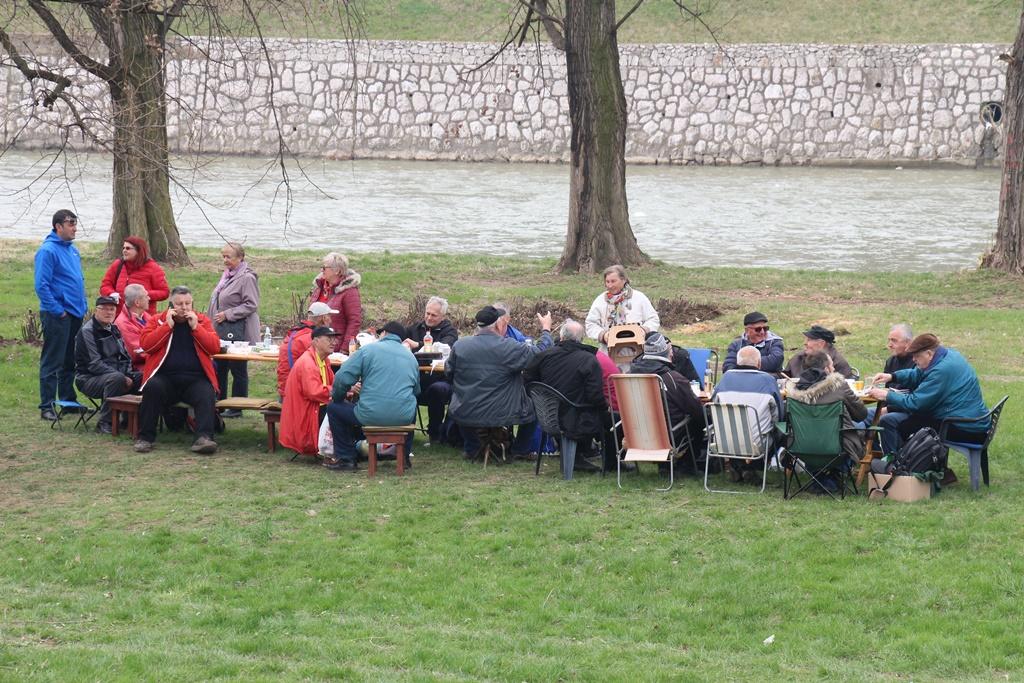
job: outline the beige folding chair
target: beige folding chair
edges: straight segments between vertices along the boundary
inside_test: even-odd
[[[674,485],[674,461],[692,449],[689,438],[685,438],[682,444],[676,444],[675,431],[689,424],[690,416],[670,427],[670,422],[666,388],[661,378],[654,374],[614,374],[610,376],[616,391],[619,420],[612,428],[615,435],[617,452],[617,484],[621,488],[622,462],[645,462],[668,463],[670,485],[658,491],[669,491]],[[623,438],[620,444],[617,429],[621,425]]]

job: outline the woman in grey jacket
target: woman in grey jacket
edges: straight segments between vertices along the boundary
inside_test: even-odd
[[[260,340],[260,325],[258,310],[260,298],[258,277],[245,260],[245,251],[241,244],[229,241],[220,251],[225,269],[220,280],[213,291],[207,313],[221,339],[244,341],[254,344]],[[244,397],[248,395],[247,361],[216,361],[216,367],[220,391],[219,400],[227,397],[227,376],[230,369],[232,377],[231,396]],[[240,415],[240,411],[225,411],[224,416],[233,417]]]

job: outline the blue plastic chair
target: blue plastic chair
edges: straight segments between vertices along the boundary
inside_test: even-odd
[[[690,359],[698,375],[701,388],[704,389],[704,378],[709,367],[712,367],[712,380],[716,385],[718,381],[719,356],[716,350],[709,348],[686,348],[685,350],[689,353]],[[715,360],[713,366],[710,365],[712,358]]]
[[[946,418],[940,423],[939,438],[948,448],[964,454],[968,462],[972,490],[979,490],[982,477],[986,486],[989,486],[988,447],[994,437],[998,421],[1004,405],[1008,399],[1008,395],[1002,398],[987,415],[979,418],[966,419],[962,418]],[[949,427],[954,424],[968,422],[980,422],[987,418],[991,421],[983,444],[956,442],[946,438]]]

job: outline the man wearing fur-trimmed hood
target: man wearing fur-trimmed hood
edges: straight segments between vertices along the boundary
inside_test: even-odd
[[[331,314],[330,326],[339,333],[333,351],[347,352],[349,344],[359,332],[362,320],[362,311],[359,287],[361,280],[360,274],[350,269],[347,256],[336,252],[330,252],[323,258],[321,274],[315,278],[308,303],[323,302],[337,312]]]
[[[807,404],[824,404],[842,401],[844,406],[841,423],[841,429],[853,429],[855,421],[862,421],[866,418],[867,410],[863,403],[858,399],[841,373],[835,371],[831,357],[824,351],[812,351],[805,354],[803,361],[803,370],[798,378],[790,380],[787,386],[787,399]],[[843,451],[855,465],[863,453],[864,446],[862,435],[857,431],[842,431]]]

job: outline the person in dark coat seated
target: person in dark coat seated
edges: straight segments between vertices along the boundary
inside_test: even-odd
[[[656,374],[662,379],[666,387],[670,421],[673,426],[689,415],[691,419],[687,427],[678,429],[675,435],[676,443],[680,444],[685,437],[689,439],[695,456],[699,451],[703,438],[704,419],[703,409],[699,400],[692,391],[689,381],[672,367],[672,349],[667,339],[659,332],[649,332],[646,337],[642,356],[631,363],[630,374]]]
[[[143,373],[133,370],[131,357],[124,343],[119,329],[114,323],[117,313],[117,300],[108,296],[101,296],[96,299],[93,317],[80,328],[76,336],[75,349],[76,366],[75,383],[80,391],[88,397],[104,399],[99,412],[97,430],[108,435],[112,431],[111,410],[105,399],[138,391]]]
[[[579,441],[580,448],[576,462],[578,469],[590,469],[594,468],[585,459],[591,455],[591,444],[594,437],[601,439],[605,461],[614,467],[614,443],[609,445],[606,441],[611,425],[611,419],[604,396],[601,367],[596,358],[597,348],[582,343],[585,330],[582,324],[568,318],[562,325],[559,342],[552,347],[534,356],[524,372],[524,378],[527,383],[535,381],[549,385],[560,392],[571,402],[587,408],[577,408],[563,403],[560,407],[560,423],[566,437]]]
[[[458,331],[445,316],[448,310],[448,300],[438,296],[431,296],[425,305],[423,320],[409,328],[402,343],[414,352],[422,350],[428,329],[433,343],[442,343],[452,347],[459,338]],[[418,404],[427,406],[428,414],[428,443],[441,441],[445,412],[451,397],[451,384],[445,376],[431,372],[421,374],[420,379],[421,390]]]

